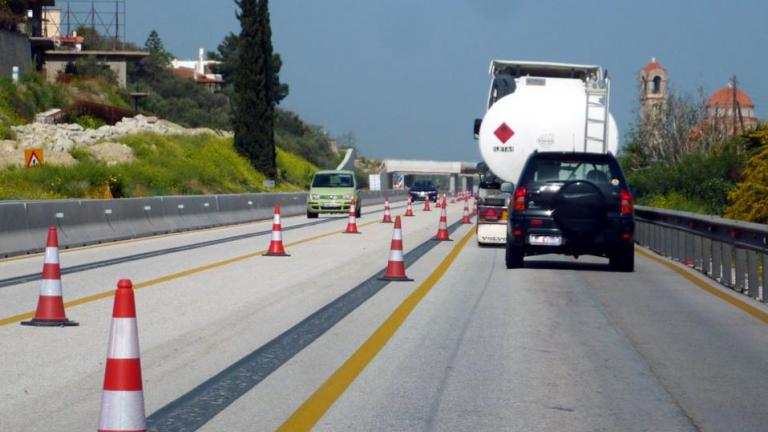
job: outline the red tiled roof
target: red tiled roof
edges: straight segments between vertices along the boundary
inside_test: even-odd
[[[188,68],[175,68],[174,71],[176,74],[184,78],[186,78],[193,79],[195,74],[195,70]]]
[[[708,108],[717,106],[724,107],[731,107],[733,103],[733,89],[730,87],[725,87],[715,92],[709,99],[707,103]],[[742,89],[737,89],[736,98],[739,105],[743,108],[754,108],[754,104],[748,95]]]
[[[647,74],[657,69],[661,69],[662,71],[667,72],[665,68],[655,61],[655,59],[651,59],[653,60],[644,66],[643,71]]]

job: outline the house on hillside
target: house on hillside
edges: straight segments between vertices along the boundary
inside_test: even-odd
[[[211,66],[220,62],[204,59],[204,49],[200,48],[198,52],[198,60],[180,60],[176,59],[172,60],[172,66],[175,73],[180,76],[185,78],[192,79],[199,85],[204,86],[209,92],[214,93],[222,92],[225,82],[221,74],[213,74]]]

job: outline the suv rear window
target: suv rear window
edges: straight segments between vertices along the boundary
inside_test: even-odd
[[[353,178],[351,174],[337,173],[320,173],[315,175],[312,185],[312,187],[326,188],[341,187],[339,188],[348,187],[354,187]]]
[[[532,158],[527,166],[524,182],[563,182],[585,180],[597,184],[609,184],[616,180],[623,183],[619,167],[614,160],[589,160],[569,159],[566,155],[559,158],[546,157],[542,158]]]

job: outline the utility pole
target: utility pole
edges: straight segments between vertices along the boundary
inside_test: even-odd
[[[731,79],[732,97],[732,135],[736,136],[737,128],[737,106],[738,102],[737,97],[737,80],[736,75],[733,75]]]

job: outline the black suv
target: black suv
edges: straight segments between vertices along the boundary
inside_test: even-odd
[[[510,216],[507,230],[506,261],[507,268],[518,268],[523,266],[524,256],[555,253],[570,255],[592,255],[608,257],[610,266],[614,270],[629,272],[634,271],[634,249],[633,245],[634,221],[633,198],[618,162],[612,154],[562,152],[534,152],[527,160],[510,204]]]
[[[438,198],[438,193],[436,185],[430,180],[416,180],[414,184],[409,188],[409,194],[413,202],[414,201],[424,201],[428,199],[432,201],[436,202]]]

